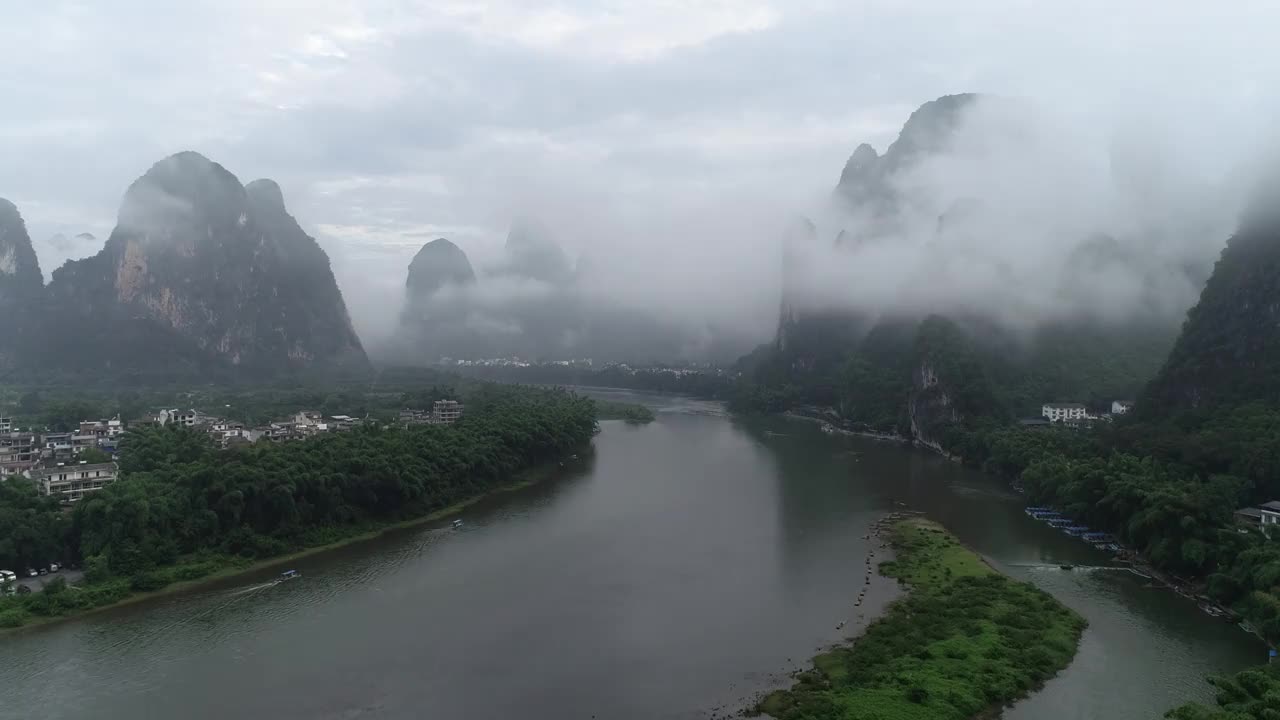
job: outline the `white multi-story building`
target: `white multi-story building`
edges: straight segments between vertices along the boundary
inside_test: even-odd
[[[1087,410],[1085,405],[1076,403],[1047,403],[1042,406],[1042,416],[1053,422],[1078,421],[1086,419],[1088,416]]]
[[[1135,403],[1131,400],[1116,400],[1112,402],[1111,409],[1111,413],[1114,415],[1123,415],[1133,409]]]
[[[115,481],[117,476],[117,470],[114,463],[87,464],[83,461],[77,464],[69,464],[60,463],[54,467],[40,468],[32,471],[31,475],[40,494],[57,498],[64,502],[74,502],[83,498],[86,494],[99,490]]]
[[[457,421],[461,416],[464,406],[454,400],[438,400],[433,403],[431,418],[431,424],[451,424]]]
[[[25,474],[39,462],[41,452],[41,448],[34,433],[26,432],[12,432],[0,433],[0,477],[5,477]]]

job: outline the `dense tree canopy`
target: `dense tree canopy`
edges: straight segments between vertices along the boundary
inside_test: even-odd
[[[372,424],[350,432],[323,434],[307,440],[277,444],[266,442],[220,451],[198,430],[175,426],[130,429],[122,443],[119,481],[79,501],[69,513],[54,500],[38,496],[31,480],[16,477],[0,483],[0,568],[42,567],[51,561],[83,561],[91,589],[59,596],[0,599],[0,627],[21,624],[28,613],[51,614],[116,601],[131,590],[153,590],[172,581],[199,577],[217,569],[227,556],[267,557],[294,549],[322,544],[380,523],[421,516],[479,495],[513,479],[519,473],[562,457],[589,441],[596,429],[594,401],[562,391],[512,386],[476,385],[463,397],[468,411],[453,425],[380,426]]]

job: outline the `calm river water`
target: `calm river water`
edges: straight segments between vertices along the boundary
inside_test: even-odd
[[[750,424],[728,418],[716,404],[614,392],[615,398],[640,398],[659,409],[658,421],[640,428],[605,421],[593,454],[560,478],[468,508],[462,529],[421,528],[302,560],[300,581],[270,586],[272,572],[0,638],[0,717],[132,720],[141,718],[404,719],[412,718],[643,719],[722,717],[778,683],[815,653],[868,621],[857,613],[883,605],[895,590],[878,578],[863,609],[851,604],[862,583],[868,525],[901,503],[926,512],[1009,573],[1036,583],[1085,615],[1091,623],[1073,666],[1005,715],[1014,720],[1091,720],[1156,718],[1177,702],[1211,697],[1205,674],[1233,671],[1265,659],[1263,646],[1246,634],[1202,614],[1192,604],[1115,569],[1060,571],[1058,563],[1105,566],[1107,557],[1023,515],[1021,501],[999,483],[934,457],[891,444],[823,436],[813,424],[779,419]]]

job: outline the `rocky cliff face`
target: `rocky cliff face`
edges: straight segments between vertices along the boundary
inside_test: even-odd
[[[0,199],[0,339],[0,371],[18,364],[22,350],[27,345],[27,335],[38,325],[34,315],[39,309],[39,301],[43,293],[43,281],[38,262],[22,217],[16,207],[8,200]]]
[[[363,368],[368,364],[324,252],[286,211],[280,189],[273,181],[258,180],[245,187],[228,170],[196,153],[184,152],[160,161],[127,190],[115,227],[100,254],[69,263],[55,272],[47,292],[54,326],[60,330],[42,349],[47,360],[61,366],[88,367],[104,364],[118,370],[202,370],[219,367],[267,372],[313,368]]]
[[[23,219],[15,205],[7,200],[0,198],[0,302],[21,298],[29,298],[39,295],[43,285],[41,271]]]
[[[1158,421],[1180,413],[1212,410],[1255,401],[1273,403],[1280,402],[1280,211],[1275,210],[1280,191],[1271,191],[1246,219],[1237,234],[1229,240],[1203,290],[1198,303],[1189,311],[1181,332],[1160,373],[1150,384],[1139,403],[1139,414]]]
[[[958,94],[942,97],[924,104],[911,114],[894,143],[881,155],[865,143],[857,147],[845,166],[836,189],[836,196],[851,208],[877,216],[891,214],[897,207],[899,200],[898,193],[893,184],[894,175],[907,169],[922,157],[941,152],[946,149],[964,114],[981,96],[977,94]]]

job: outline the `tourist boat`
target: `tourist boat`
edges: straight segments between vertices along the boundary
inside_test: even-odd
[[[1064,528],[1065,533],[1071,536],[1079,536],[1088,531],[1089,529],[1084,526],[1072,526]]]
[[[1058,567],[1063,570],[1072,570],[1074,569],[1074,565],[1070,564],[1062,564]]]
[[[280,574],[279,581],[282,582],[297,579],[301,577],[300,573],[295,570],[287,570]]]

